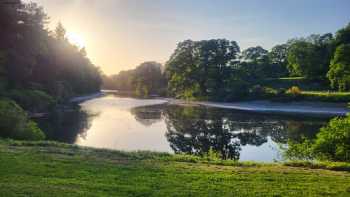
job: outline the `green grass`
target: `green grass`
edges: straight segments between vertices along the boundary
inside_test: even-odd
[[[321,91],[302,91],[302,97],[306,99],[304,100],[316,101],[335,102],[350,102],[350,92],[339,92]]]
[[[243,163],[205,159],[183,155],[174,156],[166,153],[142,152],[126,152],[87,148],[52,142],[29,142],[7,141],[0,140],[0,196],[144,196],[350,196],[350,173],[346,171],[333,171],[321,169],[311,169],[311,164],[298,162],[286,165],[278,164],[266,164],[250,162]]]
[[[338,102],[342,103],[346,102],[350,102],[350,92],[342,92],[332,91],[326,81],[322,82],[313,81],[302,77],[286,77],[288,78],[283,78],[267,79],[261,82],[261,85],[265,87],[271,88],[275,90],[285,91],[294,86],[296,86],[301,89],[302,93],[297,97],[285,94],[283,95],[271,95],[266,98],[268,99],[280,101],[309,101],[332,102]]]
[[[263,80],[260,84],[267,87],[270,87],[276,89],[288,89],[293,86],[298,86],[300,89],[310,91],[325,91],[329,89],[328,84],[319,82],[312,81],[302,77],[289,77],[285,78],[275,78]]]

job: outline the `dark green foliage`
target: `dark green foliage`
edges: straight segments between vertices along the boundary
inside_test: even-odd
[[[61,100],[76,94],[85,94],[98,91],[101,83],[100,72],[98,68],[92,64],[86,56],[86,52],[69,43],[65,36],[65,30],[60,23],[53,34],[47,31],[46,25],[48,22],[48,18],[41,7],[34,3],[22,3],[19,1],[15,4],[0,3],[0,66],[0,88],[15,89],[25,89],[32,88],[34,83],[36,88],[44,91]]]
[[[187,40],[178,44],[177,48],[170,58],[166,65],[166,72],[168,80],[168,89],[171,94],[179,98],[194,99],[206,99],[217,100],[229,95],[235,95],[239,91],[233,92],[231,90],[230,85],[236,86],[239,79],[236,79],[233,73],[236,70],[232,69],[233,65],[237,59],[240,51],[238,44],[234,41],[230,41],[223,39],[218,39],[216,40],[211,40],[195,41]]]
[[[21,89],[23,90],[13,89],[15,90],[11,90],[5,95],[8,97],[12,99],[24,109],[28,111],[35,112],[39,112],[48,111],[50,106],[54,105],[55,101],[53,97],[42,91],[38,90],[29,90]]]
[[[288,56],[289,68],[292,73],[297,76],[303,76],[307,78],[310,78],[316,76],[322,76],[322,74],[323,68],[319,67],[319,68],[316,67],[321,66],[318,61],[319,61],[319,57],[317,55],[315,51],[315,47],[310,43],[303,41],[299,41],[292,44],[289,50]]]
[[[292,159],[315,159],[329,161],[338,161],[349,162],[350,160],[350,114],[346,118],[336,118],[331,120],[328,125],[322,128],[314,140],[305,138],[301,142],[291,141],[288,142],[288,148],[285,153],[287,158]]]
[[[285,78],[281,78],[263,79],[260,83],[261,85],[271,87],[277,89],[288,89],[293,86],[297,86],[303,90],[312,91],[327,91],[328,89],[328,85],[326,82],[322,81],[316,81],[307,79],[303,77],[289,77]]]
[[[333,54],[334,50],[333,38],[332,34],[328,33],[323,35],[312,35],[306,38],[296,39],[290,41],[288,49],[288,67],[291,73],[295,76],[300,76],[305,77],[311,79],[324,79],[328,70],[329,63]]]
[[[345,91],[350,90],[350,44],[342,44],[337,47],[333,60],[332,60],[330,65],[330,69],[327,75],[331,83],[332,87],[337,89],[340,91]]]
[[[272,48],[268,55],[272,69],[270,75],[272,74],[272,77],[283,77],[288,76],[289,73],[287,68],[288,62],[287,56],[288,54],[288,45],[286,44],[280,44],[282,45],[277,45]]]
[[[20,106],[19,106],[13,101],[5,99],[0,99],[0,136],[3,137],[16,139],[27,140],[43,140],[45,137],[44,133],[40,130],[34,122],[29,120],[26,114]]]
[[[13,0],[11,1],[0,1],[0,96],[14,100],[17,104],[11,101],[1,101],[1,124],[0,128],[1,136],[19,139],[36,140],[43,139],[44,135],[34,122],[30,121],[23,109],[27,111],[31,114],[36,113],[46,113],[51,111],[51,107],[58,102],[63,102],[67,99],[75,95],[82,94],[86,94],[99,91],[101,82],[101,78],[99,68],[92,64],[86,55],[85,49],[80,49],[68,42],[63,25],[59,23],[55,31],[50,33],[47,28],[48,18],[41,7],[34,3],[26,3],[22,1]]]
[[[336,45],[338,46],[342,44],[350,44],[350,22],[347,26],[341,29],[336,33],[335,40]]]
[[[322,128],[315,141],[312,148],[315,155],[322,159],[333,161],[345,161],[350,162],[350,114],[345,118],[336,118],[330,121],[330,122],[326,127]]]
[[[264,49],[260,46],[256,46],[258,47],[251,47],[247,49],[242,52],[242,56],[243,60],[248,61],[256,61],[263,58],[263,57],[268,55],[268,51]]]

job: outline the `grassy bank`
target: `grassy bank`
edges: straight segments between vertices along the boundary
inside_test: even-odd
[[[338,92],[320,91],[302,91],[301,96],[306,100],[311,101],[315,101],[332,102],[350,102],[350,92]]]
[[[319,169],[311,169],[308,163],[291,163],[287,165],[274,164],[243,163],[212,161],[186,156],[174,156],[164,153],[140,152],[124,152],[99,149],[84,148],[64,144],[43,142],[36,143],[5,141],[0,141],[0,195],[11,196],[61,196],[65,195],[74,196],[323,196],[350,196],[350,173],[345,171],[334,171]]]

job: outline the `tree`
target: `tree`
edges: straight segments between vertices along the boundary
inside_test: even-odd
[[[288,61],[287,56],[288,58],[288,44],[280,44],[282,45],[277,45],[272,48],[268,55],[269,57],[270,62],[272,65],[273,70],[272,73],[277,77],[281,77],[286,76],[288,75],[288,71],[287,67]]]
[[[200,96],[199,83],[196,79],[196,62],[195,49],[195,42],[191,40],[186,40],[179,43],[177,47],[166,64],[166,75],[168,82],[168,92],[173,96],[183,98],[191,98],[195,97]]]
[[[262,58],[263,58],[268,55],[268,51],[264,49],[260,46],[256,46],[258,47],[251,47],[247,49],[242,52],[242,56],[241,59],[243,59],[245,61],[254,61],[254,62]]]
[[[161,69],[162,65],[160,63],[154,62],[145,62],[141,64],[134,70],[133,82],[132,82],[135,88],[136,94],[136,95],[141,96],[149,96],[149,94],[155,94],[159,93],[161,89],[165,86],[165,82]]]
[[[164,90],[166,87],[166,82],[164,74],[162,70],[162,64],[155,62],[151,61],[149,62],[145,62],[141,64],[134,69],[120,72],[117,75],[107,76],[104,77],[104,85],[106,88],[119,90],[122,91],[126,91],[140,97],[146,97],[152,94],[160,94],[164,95]]]
[[[342,44],[350,44],[350,22],[347,26],[341,29],[336,33],[335,40],[336,45],[338,46]]]
[[[331,83],[331,88],[336,88],[340,91],[345,91],[350,89],[350,44],[343,44],[339,46],[338,46],[334,55],[334,57],[330,65],[330,69],[327,75],[327,76]]]
[[[330,61],[334,50],[333,43],[333,38],[332,34],[328,33],[327,34],[321,35],[314,34],[306,38],[296,39],[289,42],[290,46],[288,50],[288,68],[292,75],[305,77],[311,79],[324,79],[328,70]]]
[[[174,93],[176,97],[187,98],[216,99],[221,98],[226,95],[231,71],[232,64],[237,60],[240,49],[238,45],[235,41],[230,41],[222,39],[213,40],[193,41],[189,40],[179,43],[177,48],[166,65],[166,71],[169,82],[169,91]]]
[[[22,140],[43,140],[45,137],[44,133],[40,130],[34,122],[30,120],[24,110],[13,101],[5,99],[0,99],[0,135],[1,137],[17,139]]]
[[[286,149],[285,156],[289,159],[301,159],[316,160],[333,161],[350,162],[350,143],[349,145],[350,137],[350,114],[345,117],[338,117],[333,119],[325,126],[321,128],[314,139],[304,138],[299,142],[292,140],[288,140],[288,148]]]
[[[57,40],[64,41],[66,38],[66,30],[63,26],[61,22],[59,22],[56,27],[55,30],[55,36]]]
[[[319,57],[316,51],[316,47],[311,43],[304,41],[297,41],[291,45],[289,49],[288,56],[288,67],[290,71],[293,75],[306,77],[307,78],[315,78],[322,77],[322,76],[324,72],[324,66],[320,64]]]
[[[259,46],[255,47],[251,47],[243,51],[241,58],[242,62],[240,63],[242,68],[244,69],[247,75],[247,79],[251,83],[255,83],[266,78],[272,78],[279,77],[285,75],[285,66],[282,59],[283,53],[284,52],[282,47],[278,47],[273,49],[273,53],[269,53],[268,51]],[[274,62],[272,62],[271,58],[274,58]]]

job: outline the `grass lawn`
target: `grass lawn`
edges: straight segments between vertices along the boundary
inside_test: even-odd
[[[302,167],[293,167],[277,164],[232,163],[211,164],[192,157],[184,156],[173,156],[165,153],[139,152],[126,152],[98,149],[84,148],[64,144],[41,142],[43,143],[33,143],[6,141],[0,140],[0,196],[136,196],[350,196],[350,173],[345,171],[335,171]]]
[[[350,92],[338,92],[320,91],[302,91],[302,96],[307,100],[321,101],[336,102],[350,102]]]

